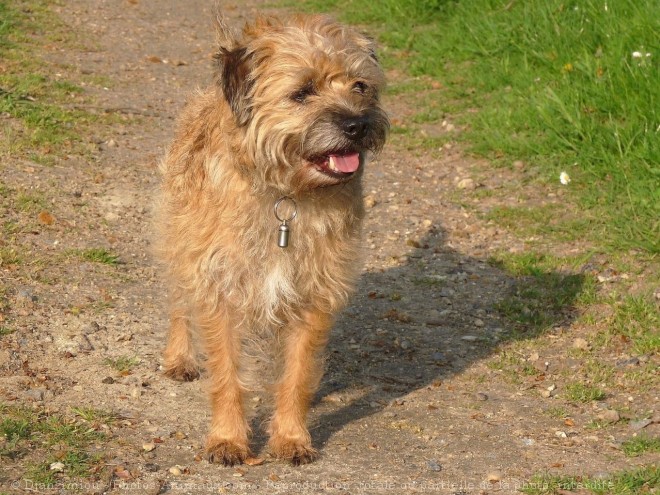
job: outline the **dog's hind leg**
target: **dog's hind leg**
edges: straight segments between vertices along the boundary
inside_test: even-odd
[[[165,375],[173,379],[180,381],[191,381],[199,377],[199,369],[192,340],[188,311],[175,304],[170,314],[170,327],[167,345],[164,354],[164,363]]]
[[[332,316],[322,312],[307,312],[301,321],[290,325],[287,330],[284,354],[284,367],[283,372],[276,386],[275,399],[275,412],[269,428],[270,437],[269,446],[276,456],[289,460],[295,465],[309,463],[316,458],[318,452],[312,447],[311,438],[306,426],[306,418],[312,398],[318,386],[323,373],[321,357],[320,355],[327,343],[329,331],[333,323]]]

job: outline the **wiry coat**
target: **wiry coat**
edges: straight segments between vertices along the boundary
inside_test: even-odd
[[[176,379],[192,379],[198,374],[190,332],[199,331],[208,359],[213,417],[208,443],[210,458],[232,465],[248,456],[247,437],[249,432],[242,409],[246,386],[241,375],[241,355],[245,342],[267,338],[282,343],[284,364],[277,381],[276,412],[270,430],[274,453],[298,462],[308,462],[314,454],[304,422],[307,406],[321,376],[318,356],[326,342],[333,315],[346,304],[361,267],[360,226],[364,215],[361,180],[366,152],[377,152],[383,144],[389,123],[377,100],[384,80],[368,39],[324,17],[298,17],[286,23],[273,19],[258,21],[236,36],[222,25],[217,84],[194,96],[181,117],[176,137],[161,167],[163,181],[159,223],[160,229],[159,250],[171,283],[171,331],[165,358],[166,372]],[[273,211],[276,201],[285,195],[296,200],[297,216],[290,222],[291,236],[288,248],[277,247],[278,222]],[[328,156],[360,156],[360,167],[353,174],[328,170]],[[346,130],[345,120],[361,122],[360,134]]]

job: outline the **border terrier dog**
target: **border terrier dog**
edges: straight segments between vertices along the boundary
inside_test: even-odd
[[[176,136],[161,166],[163,177],[159,224],[159,250],[169,276],[171,301],[169,338],[164,354],[165,375],[184,382],[198,377],[200,368],[193,341],[200,342],[209,381],[212,416],[206,447],[209,461],[233,465],[248,458],[250,430],[243,404],[251,388],[246,361],[251,345],[272,351],[273,376],[268,382],[273,391],[274,411],[268,425],[269,449],[276,456],[297,465],[312,461],[316,456],[305,419],[322,374],[322,354],[336,313],[348,302],[361,268],[361,225],[364,215],[361,179],[367,157],[381,150],[390,124],[378,98],[385,82],[371,39],[324,16],[299,16],[284,20],[262,17],[235,32],[219,19],[219,49],[215,57],[218,72],[212,86],[195,94],[183,112]]]

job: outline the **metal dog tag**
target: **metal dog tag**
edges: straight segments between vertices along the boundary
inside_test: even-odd
[[[275,204],[274,208],[274,212],[277,219],[282,223],[279,228],[278,235],[278,247],[285,248],[289,245],[290,229],[287,223],[293,220],[297,215],[297,206],[295,201],[291,198],[287,196],[285,196],[278,199]],[[293,212],[288,218],[281,218],[279,214],[278,209],[281,203],[286,200],[292,202]]]
[[[290,230],[285,220],[284,222],[279,228],[278,246],[282,248],[284,248],[288,246]]]

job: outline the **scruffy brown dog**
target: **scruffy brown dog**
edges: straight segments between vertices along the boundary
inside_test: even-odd
[[[316,454],[305,422],[310,402],[322,376],[321,355],[336,313],[346,304],[360,270],[361,221],[364,215],[361,179],[367,154],[381,150],[390,124],[378,101],[384,80],[370,39],[323,16],[299,16],[285,21],[264,17],[235,34],[220,20],[217,80],[213,86],[195,95],[184,111],[177,135],[162,166],[163,182],[159,242],[171,281],[171,323],[169,339],[164,355],[166,375],[178,380],[192,380],[200,374],[193,346],[193,332],[200,336],[210,381],[212,419],[206,447],[210,461],[233,465],[249,457],[249,428],[243,405],[249,388],[242,364],[248,347],[255,343],[272,349],[281,363],[273,380],[275,410],[268,428],[271,452],[296,464],[311,462]]]

